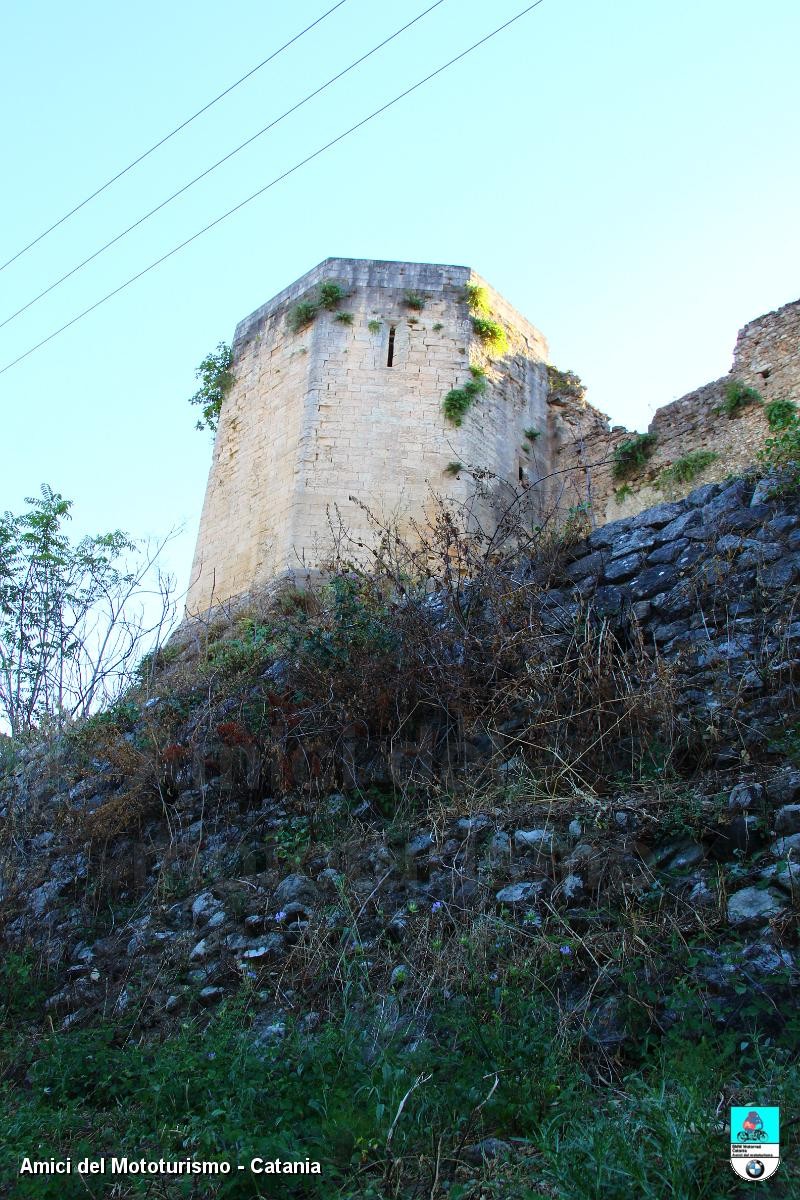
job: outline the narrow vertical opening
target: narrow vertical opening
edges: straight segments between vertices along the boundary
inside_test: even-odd
[[[388,368],[393,366],[396,325],[390,325],[389,330],[388,345],[387,364]]]

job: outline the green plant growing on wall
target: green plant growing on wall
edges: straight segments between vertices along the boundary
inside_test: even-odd
[[[795,406],[786,400],[776,400],[767,405],[767,419],[773,434],[766,441],[758,456],[759,462],[767,472],[780,472],[783,477],[779,485],[776,485],[776,493],[793,491],[800,487],[800,416]]]
[[[682,485],[690,482],[700,474],[704,469],[718,458],[717,453],[705,450],[696,450],[688,453],[679,458],[670,466],[662,470],[655,482],[654,486],[661,489]]]
[[[745,384],[739,380],[732,380],[726,385],[722,403],[717,410],[730,418],[735,417],[743,408],[749,405],[762,403],[762,397],[756,389]]]
[[[354,320],[353,313],[345,311],[338,311],[335,315],[334,319],[338,322],[348,325],[352,325]]]
[[[637,434],[619,444],[615,449],[613,455],[613,475],[615,479],[623,480],[639,471],[646,463],[653,454],[656,443],[655,434]]]
[[[445,467],[445,474],[447,474],[454,477],[458,475],[463,468],[463,463],[456,461],[452,461]]]
[[[425,297],[420,293],[412,291],[407,291],[404,296],[404,302],[407,307],[416,311],[421,311],[425,306]]]
[[[318,287],[316,299],[307,299],[299,302],[289,311],[287,319],[290,329],[296,333],[309,326],[321,310],[334,311],[348,293],[336,281],[324,280]]]
[[[432,327],[433,332],[440,332],[444,327],[443,323],[439,322],[435,322]]]
[[[633,494],[633,490],[630,484],[625,483],[620,487],[614,490],[614,497],[617,504],[621,505],[625,499]]]
[[[485,392],[487,385],[486,374],[483,368],[474,364],[469,367],[471,376],[460,388],[453,389],[444,397],[443,408],[446,418],[457,427],[462,424],[463,418],[476,398]]]
[[[524,430],[524,436],[526,440],[532,443],[536,441],[541,435],[541,431],[535,428],[531,427]]]
[[[791,401],[782,398],[774,400],[766,404],[764,412],[771,431],[778,432],[789,428],[797,422],[798,416],[797,409]]]
[[[505,329],[498,321],[482,316],[472,315],[471,320],[473,330],[489,352],[498,355],[504,354],[508,348],[508,337]]]
[[[484,316],[490,314],[490,307],[487,289],[480,285],[473,283],[468,283],[464,290],[466,303],[471,313],[480,316]]]
[[[215,349],[202,360],[195,373],[197,379],[201,380],[201,387],[189,400],[190,404],[200,406],[203,415],[196,423],[197,430],[210,429],[214,434],[217,428],[222,405],[234,382],[232,367],[232,349],[227,343],[220,342]]]
[[[288,316],[288,321],[291,331],[297,333],[309,326],[314,320],[318,311],[318,306],[311,301],[301,301],[291,309]]]
[[[370,333],[375,334],[379,333],[382,327],[382,321],[375,319],[373,319],[368,322],[368,329]]]
[[[336,308],[346,296],[346,292],[340,285],[333,281],[328,280],[321,283],[319,287],[319,293],[318,306],[323,309],[332,310]]]

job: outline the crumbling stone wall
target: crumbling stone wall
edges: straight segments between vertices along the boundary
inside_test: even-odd
[[[340,515],[353,545],[373,535],[359,500],[383,521],[424,518],[435,492],[467,505],[473,489],[472,477],[454,469],[459,463],[491,473],[494,498],[472,512],[475,519],[491,524],[498,490],[548,474],[546,342],[538,331],[467,267],[329,258],[238,325],[233,343],[235,383],[222,409],[194,562],[186,612],[193,613],[263,585],[283,573],[318,568],[330,553],[333,537],[329,523]],[[493,317],[506,327],[510,348],[501,356],[489,356],[473,329],[464,293],[468,282],[486,287]],[[443,396],[470,380],[469,364],[484,366],[488,386],[457,427],[444,417]],[[320,311],[306,329],[293,333],[289,318],[295,304],[316,297],[320,283],[331,280],[347,293],[336,311]],[[421,311],[408,305],[408,293],[418,293],[425,302]],[[524,438],[530,428],[542,433],[533,446]]]
[[[762,404],[748,404],[730,417],[721,409],[727,384],[735,380],[757,389],[766,404],[778,398],[800,403],[800,300],[750,322],[739,332],[730,373],[658,409],[647,429],[656,438],[654,451],[644,468],[627,481],[627,487],[613,475],[613,450],[632,434],[623,428],[601,429],[595,410],[573,411],[568,416],[575,436],[564,441],[560,450],[560,467],[575,481],[574,492],[584,488],[584,498],[591,500],[595,524],[632,515],[667,500],[677,499],[703,483],[721,481],[752,466],[770,431]],[[662,473],[688,452],[711,451],[717,456],[700,474],[682,484],[670,481]],[[585,460],[594,461],[590,489],[585,483]]]

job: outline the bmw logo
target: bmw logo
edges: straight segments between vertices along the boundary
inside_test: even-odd
[[[757,1159],[753,1159],[747,1163],[746,1170],[747,1175],[752,1179],[759,1179],[764,1175],[765,1169],[763,1162]]]

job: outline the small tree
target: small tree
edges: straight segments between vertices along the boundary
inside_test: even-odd
[[[68,718],[87,715],[92,709],[114,698],[131,678],[135,664],[144,652],[156,645],[174,616],[174,581],[159,570],[157,560],[164,543],[154,547],[138,544],[120,530],[72,543],[62,527],[70,517],[71,502],[43,484],[40,498],[27,498],[29,510],[17,516],[8,512],[0,517],[0,710],[15,737],[23,736],[47,718],[60,727]]]
[[[202,411],[202,418],[195,423],[198,430],[209,429],[215,434],[217,428],[222,405],[234,381],[232,366],[232,349],[226,343],[220,342],[214,351],[208,354],[200,364],[195,373],[197,379],[201,380],[201,388],[189,399],[190,404],[200,406]]]

